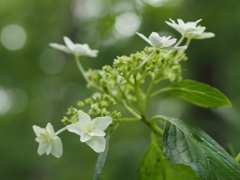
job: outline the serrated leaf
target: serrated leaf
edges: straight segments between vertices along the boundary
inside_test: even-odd
[[[240,180],[240,165],[214,140],[203,131],[183,121],[176,119],[171,118],[167,118],[167,120],[163,137],[164,155],[169,158],[170,162],[175,165],[184,164],[190,166],[202,180]]]
[[[104,151],[105,152],[100,153],[98,156],[98,158],[96,164],[94,174],[94,178],[92,179],[96,180],[100,180],[101,178],[102,173],[105,163],[108,151],[109,142],[110,136],[110,132],[106,137],[106,147]]]
[[[164,91],[169,91],[173,94],[194,104],[203,107],[214,107],[227,106],[231,106],[231,103],[225,95],[218,90],[217,89],[205,84],[190,80],[184,80],[172,84],[165,89]]]
[[[157,141],[155,137],[153,135],[152,138],[152,142],[149,147],[141,161],[138,168],[138,179],[141,180],[171,180],[175,179],[180,180],[197,180],[199,179],[191,168],[185,165],[179,165],[175,166],[170,163],[164,156],[163,154],[161,142]]]

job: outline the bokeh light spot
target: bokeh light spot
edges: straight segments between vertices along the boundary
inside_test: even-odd
[[[40,58],[40,61],[39,61],[41,69],[47,73],[52,74],[56,74],[62,71],[65,65],[65,59],[63,55],[59,52],[54,50],[48,50],[44,52]]]
[[[5,26],[1,32],[1,41],[4,47],[9,50],[18,50],[22,48],[26,42],[27,38],[27,36],[25,30],[20,26],[15,24],[12,24]]]
[[[10,95],[4,88],[0,87],[0,115],[2,115],[6,113],[10,110],[12,102]]]
[[[126,37],[130,37],[130,36],[134,35],[139,28],[141,24],[141,20],[135,13],[131,12],[125,12],[116,17],[115,28],[118,33],[122,36]]]

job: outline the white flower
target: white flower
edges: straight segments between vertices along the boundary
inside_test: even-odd
[[[197,24],[202,20],[200,19],[195,22],[189,22],[185,23],[182,19],[178,19],[177,22],[178,22],[177,24],[174,20],[170,19],[171,22],[166,21],[167,24],[172,27],[176,30],[183,35],[188,38],[195,39],[201,39],[210,38],[215,36],[215,34],[210,32],[203,32],[207,29],[205,27],[201,26],[197,26]]]
[[[61,139],[57,136],[56,136],[52,125],[50,124],[52,123],[48,123],[45,129],[38,126],[33,125],[33,129],[37,137],[35,140],[39,143],[38,150],[38,154],[41,155],[45,153],[48,155],[51,153],[54,156],[58,158],[62,155],[63,152],[62,143]]]
[[[73,132],[79,135],[80,135],[80,141],[82,142],[86,142],[86,144],[92,148],[95,152],[99,153],[104,151],[106,146],[106,141],[104,137],[106,135],[104,131],[110,124],[112,122],[112,118],[108,116],[104,117],[98,117],[94,119],[93,118],[92,122],[90,116],[83,112],[84,111],[79,110],[78,113],[79,118],[79,122],[72,124],[68,126],[68,131]]]
[[[98,50],[91,50],[89,46],[86,44],[74,44],[69,38],[65,36],[64,38],[63,38],[66,45],[67,46],[55,43],[51,43],[49,44],[51,47],[67,53],[72,54],[76,56],[82,56],[97,57]]]
[[[148,43],[152,46],[156,48],[162,48],[169,49],[182,50],[187,48],[187,46],[176,47],[172,46],[172,45],[176,43],[177,39],[173,38],[174,39],[170,39],[171,37],[172,36],[165,37],[167,36],[159,36],[159,34],[155,32],[152,32],[150,36],[149,37],[149,38],[146,37],[142,34],[137,32],[138,35]]]

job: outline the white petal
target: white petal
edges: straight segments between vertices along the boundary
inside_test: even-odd
[[[106,141],[104,137],[93,137],[92,139],[86,142],[86,144],[92,148],[95,152],[99,153],[104,151],[106,146]]]
[[[79,122],[72,124],[67,126],[68,131],[75,133],[79,135],[83,134],[82,133],[82,132],[79,127]]]
[[[177,39],[173,38],[174,39],[167,40],[163,42],[163,46],[161,47],[168,47],[174,44],[175,42],[176,44]]]
[[[35,125],[33,125],[33,129],[36,135],[36,136],[40,136],[40,134],[46,133],[46,130],[45,129]]]
[[[160,37],[158,33],[154,32],[153,31],[149,37],[149,39],[151,43],[154,47],[162,47],[163,43],[162,42],[162,37]]]
[[[144,40],[152,46],[154,46],[152,44],[147,37],[146,38],[143,34],[136,32],[137,36],[138,35]]]
[[[80,139],[81,142],[85,142],[91,139],[92,139],[92,135],[91,137],[88,133],[82,133]]]
[[[51,154],[57,158],[61,157],[61,156],[63,152],[62,142],[60,138],[57,136],[54,138],[54,140],[52,145]]]
[[[193,39],[203,39],[215,37],[215,34],[210,32],[208,32],[201,34],[192,36]]]
[[[197,20],[195,23],[197,24],[201,21],[203,20],[201,19]]]
[[[97,129],[96,130],[104,131],[112,122],[112,118],[108,116],[104,117],[98,117],[94,119],[91,123],[91,129],[93,130]]]
[[[48,134],[52,137],[56,136],[55,135],[55,132],[51,123],[48,123],[46,127],[46,130]]]
[[[37,151],[39,155],[41,155],[45,153],[46,153],[47,149],[49,148],[49,144],[45,141],[41,143],[39,143],[38,150],[39,151]]]
[[[107,134],[103,131],[98,129],[95,129],[89,133],[89,135],[94,136],[104,136]]]
[[[79,110],[78,113],[79,121],[85,123],[91,123],[91,119],[89,115],[85,113],[81,110]]]
[[[78,54],[79,55],[87,55],[90,50],[89,46],[86,44],[76,44],[74,48],[74,53]]]
[[[171,47],[167,47],[164,49],[175,50],[183,50],[187,49],[187,46],[180,46],[176,47],[172,46]]]
[[[64,45],[59,44],[55,43],[50,43],[49,46],[56,49],[67,53],[71,53],[71,51]]]
[[[71,41],[68,37],[64,36],[64,41],[68,48],[72,51],[74,51],[75,44]]]

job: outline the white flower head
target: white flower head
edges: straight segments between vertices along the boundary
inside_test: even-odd
[[[64,38],[63,38],[66,45],[63,45],[55,43],[51,43],[49,44],[51,47],[67,53],[72,54],[76,56],[82,56],[97,57],[98,50],[91,50],[88,44],[74,44],[69,38],[65,36]]]
[[[90,116],[83,112],[84,111],[79,110],[78,112],[79,122],[69,125],[68,126],[68,131],[75,133],[79,135],[80,135],[80,141],[85,143],[92,148],[95,152],[99,153],[104,151],[106,146],[106,141],[104,137],[107,134],[103,131],[111,124],[112,120],[112,118],[108,116],[104,117],[98,117],[92,120],[91,120]]]
[[[176,50],[182,50],[187,48],[187,46],[175,47],[172,45],[176,43],[177,39],[173,38],[171,40],[171,36],[165,37],[167,36],[159,36],[159,34],[155,32],[152,32],[149,37],[149,38],[146,37],[142,34],[137,32],[138,35],[148,43],[152,46],[156,48],[160,48]]]
[[[48,155],[51,153],[54,156],[58,158],[62,155],[63,152],[62,143],[61,139],[57,136],[56,137],[55,132],[51,123],[48,123],[45,129],[35,125],[34,124],[33,129],[37,137],[35,140],[39,143],[38,150],[38,154],[41,155],[45,153]]]
[[[168,25],[172,27],[176,30],[183,35],[188,38],[195,39],[201,39],[210,38],[215,36],[215,34],[210,32],[204,32],[206,29],[207,28],[199,25],[196,25],[203,19],[200,19],[195,22],[189,22],[185,23],[182,19],[178,19],[176,24],[176,22],[174,20],[170,19],[171,22],[165,21]]]

